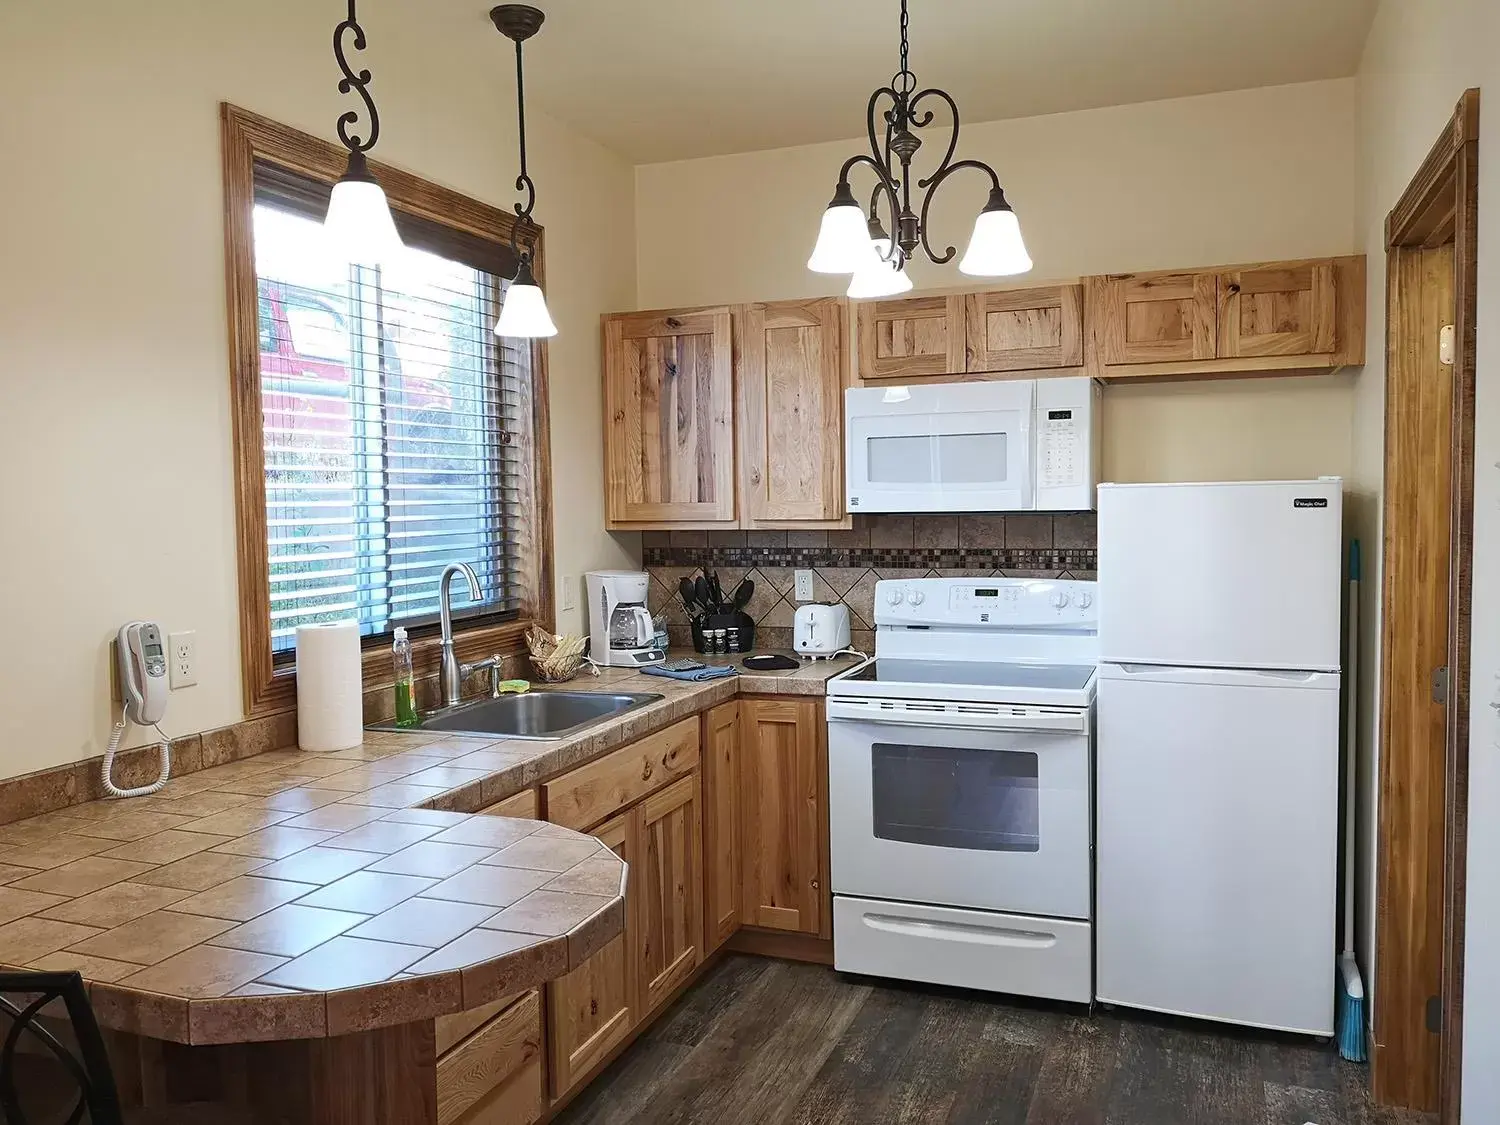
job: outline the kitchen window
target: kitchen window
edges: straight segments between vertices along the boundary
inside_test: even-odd
[[[341,149],[225,106],[232,339],[254,341],[255,355],[235,346],[234,379],[240,499],[240,568],[246,705],[250,714],[287,707],[293,699],[295,631],[301,624],[356,619],[366,643],[366,687],[389,680],[388,636],[397,624],[413,630],[420,666],[434,667],[439,574],[450,561],[471,563],[480,579],[484,597],[470,603],[464,583],[454,584],[455,636],[464,656],[516,650],[526,624],[550,615],[550,584],[541,561],[551,541],[540,473],[545,429],[544,344],[496,337],[492,329],[515,261],[509,242],[511,215],[399,173],[380,171],[407,252],[380,269],[337,261],[326,251],[320,229]]]

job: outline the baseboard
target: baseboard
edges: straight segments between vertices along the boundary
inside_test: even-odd
[[[743,927],[729,938],[725,947],[729,951],[831,966],[835,961],[832,940],[808,934]]]

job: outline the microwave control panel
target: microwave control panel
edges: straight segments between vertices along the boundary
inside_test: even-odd
[[[1033,425],[1035,448],[1036,508],[1045,511],[1090,510],[1094,508],[1099,456],[1098,429],[1100,388],[1093,380],[1085,378],[1038,379]]]

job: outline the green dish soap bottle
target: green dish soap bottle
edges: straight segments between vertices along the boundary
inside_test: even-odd
[[[405,627],[397,627],[394,631],[393,653],[395,704],[395,722],[398,727],[416,727],[420,720],[414,701],[414,679],[411,646]]]

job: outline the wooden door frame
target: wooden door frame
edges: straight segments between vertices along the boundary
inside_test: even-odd
[[[1454,245],[1455,357],[1452,392],[1448,673],[1444,774],[1444,878],[1440,897],[1443,916],[1441,1006],[1438,1087],[1441,1125],[1458,1125],[1461,1087],[1469,736],[1469,662],[1473,539],[1473,492],[1478,192],[1479,90],[1470,88],[1460,99],[1450,120],[1386,221],[1387,283],[1387,355],[1394,325],[1389,315],[1395,275],[1394,262],[1402,248]],[[1384,890],[1386,859],[1407,841],[1384,817],[1388,799],[1407,779],[1390,776],[1387,749],[1382,745],[1379,785],[1378,887]],[[1376,973],[1403,962],[1386,944],[1387,903],[1376,902]],[[1388,701],[1383,653],[1381,677],[1381,732],[1385,731]],[[1389,570],[1383,575],[1382,622],[1393,595]],[[1372,1083],[1383,1065],[1380,1053],[1372,1051]],[[1378,986],[1373,1001],[1381,1003]]]

